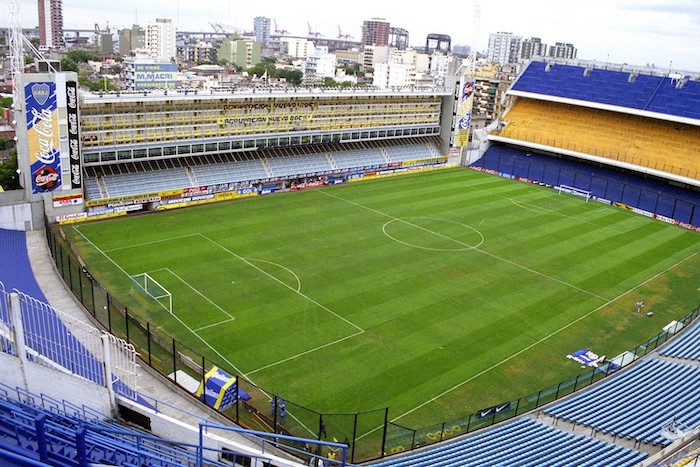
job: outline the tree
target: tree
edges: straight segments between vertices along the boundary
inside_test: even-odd
[[[96,54],[83,50],[78,49],[74,49],[67,53],[66,58],[71,60],[77,63],[86,63],[89,61],[101,61],[102,57]]]
[[[300,85],[303,77],[303,73],[299,70],[290,70],[286,69],[284,70],[280,70],[278,76],[285,79],[289,83],[296,86]]]
[[[69,71],[78,72],[78,65],[76,62],[69,58],[65,58],[60,61],[60,65],[61,71]]]
[[[11,108],[13,101],[12,97],[8,96],[9,97],[4,97],[0,98],[0,107],[5,108]]]
[[[14,148],[10,153],[10,158],[0,164],[0,185],[6,190],[20,189],[21,187],[19,183],[19,176],[17,172],[18,165],[17,160],[17,152]]]

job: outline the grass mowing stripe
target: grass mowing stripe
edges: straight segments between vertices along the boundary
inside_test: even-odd
[[[513,266],[524,270],[536,275],[549,279],[584,293],[601,300],[608,300],[607,298],[592,292],[583,289],[575,285],[538,271],[510,260],[489,252],[482,248],[473,246],[459,241],[454,242],[468,249],[473,249],[481,253],[509,264]],[[319,192],[360,208],[370,211],[393,220],[407,224],[435,235],[439,237],[445,237],[440,234],[408,221],[393,216],[380,211],[331,194],[319,189]]]
[[[125,269],[140,272],[167,266],[217,303],[234,303],[236,321],[201,329],[198,333],[228,358],[249,371],[293,357],[254,375],[258,384],[307,407],[324,412],[351,412],[390,406],[392,419],[596,308],[603,300],[540,276],[535,276],[478,251],[428,251],[403,245],[385,236],[381,227],[392,219],[364,209],[347,209],[347,203],[309,190],[83,225],[84,231],[97,245],[120,248],[131,242],[155,242],[165,235],[173,236],[204,234],[288,285],[287,289],[228,255],[208,242],[159,243],[111,255]],[[606,297],[613,297],[694,251],[698,234],[637,216],[612,207],[588,203],[550,190],[463,169],[327,187],[322,190],[422,226],[393,222],[385,229],[403,241],[427,247],[478,243],[458,223],[472,226],[484,235],[488,252]],[[403,425],[419,428],[532,392],[575,376],[580,369],[562,356],[583,345],[612,356],[656,333],[660,322],[678,318],[697,298],[697,286],[691,283],[700,261],[696,258],[527,352],[401,419]],[[146,316],[183,343],[210,359],[221,360],[165,313],[148,311]],[[104,272],[96,274],[112,290],[128,294],[119,283],[121,273],[80,238],[76,245],[92,269],[98,260]],[[220,322],[223,315],[184,287],[191,300],[186,323],[196,329]],[[357,331],[293,292],[297,289],[365,330],[362,334],[301,356],[304,352]],[[644,300],[655,313],[653,319],[630,313],[636,300]],[[554,211],[536,212],[514,205],[508,199]],[[166,287],[182,285],[172,276]],[[652,223],[659,228],[638,228]]]
[[[441,393],[431,399],[396,417],[392,418],[392,422],[398,421],[413,412],[435,401],[482,375],[505,363],[532,348],[547,340],[557,334],[600,310],[617,301],[672,269],[696,256],[699,252],[695,252],[653,276],[638,284],[634,287],[622,293],[616,297],[574,320],[562,327],[513,354],[505,358],[496,364],[489,367]]]
[[[186,329],[206,346],[233,369],[239,373],[244,374],[241,370],[216,349],[212,346],[194,330],[185,323],[177,316],[173,314],[172,316]],[[74,230],[90,244],[94,248],[112,263],[127,276],[130,277],[128,273],[120,266],[108,255],[83,234],[76,226],[73,226]]]

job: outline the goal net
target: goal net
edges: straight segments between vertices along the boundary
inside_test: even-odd
[[[562,192],[585,198],[587,203],[591,197],[591,192],[589,191],[580,189],[575,187],[565,185],[561,185],[556,187],[560,195]]]
[[[138,275],[131,276],[132,281],[139,289],[152,298],[168,311],[172,314],[172,294],[163,286],[159,283],[147,273],[137,274]]]

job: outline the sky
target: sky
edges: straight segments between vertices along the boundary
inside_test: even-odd
[[[137,22],[142,26],[159,18],[171,18],[176,24],[178,30],[213,31],[212,22],[228,27],[252,31],[254,17],[261,16],[272,18],[279,28],[298,36],[305,36],[310,29],[329,38],[337,38],[340,30],[360,41],[362,21],[378,18],[386,20],[394,27],[406,29],[409,33],[409,46],[424,47],[427,34],[433,33],[450,35],[452,45],[475,45],[478,51],[486,51],[489,33],[508,32],[527,38],[534,36],[551,45],[557,42],[573,43],[578,50],[578,58],[641,66],[652,65],[663,70],[700,72],[700,0],[504,0],[496,1],[466,0],[459,3],[447,0],[436,4],[429,1],[405,2],[367,0],[333,1],[314,1],[267,0],[262,2],[214,0],[119,0],[115,3],[102,0],[63,0],[64,29],[94,29],[96,23],[102,28],[122,29]],[[37,0],[20,0],[20,21],[25,28],[38,25]],[[0,17],[0,24],[5,27],[10,23],[8,7]]]

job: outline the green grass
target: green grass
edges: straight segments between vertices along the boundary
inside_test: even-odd
[[[583,347],[612,357],[659,333],[666,323],[683,315],[699,304],[700,237],[697,233],[544,188],[463,169],[453,169],[223,203],[64,228],[95,276],[126,304],[138,295],[127,276],[147,272],[172,292],[175,317],[153,304],[142,312],[156,326],[225,367],[239,372],[269,391],[319,412],[354,412],[389,406],[389,418],[414,429],[472,413],[478,409],[524,396],[582,373],[582,369],[564,356]],[[641,299],[653,316],[634,313],[634,303]]]

